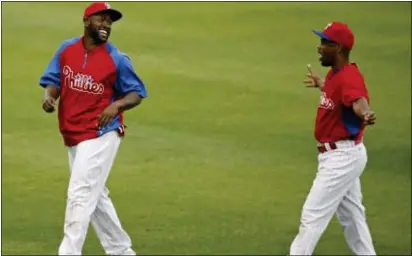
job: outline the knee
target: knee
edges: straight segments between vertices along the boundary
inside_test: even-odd
[[[68,201],[70,203],[86,203],[87,201],[91,196],[92,192],[92,188],[90,184],[83,180],[79,180],[79,181],[70,182],[67,193]]]
[[[354,208],[351,210],[344,211],[338,209],[336,215],[342,227],[345,228],[355,224],[357,222],[366,220],[365,219],[365,210],[363,206],[359,206],[359,207]]]
[[[328,217],[326,213],[319,210],[311,209],[307,208],[303,210],[301,218],[301,227],[307,229],[321,229],[327,226],[328,221]]]
[[[70,184],[68,189],[67,196],[67,209],[69,216],[71,220],[81,220],[85,216],[90,205],[92,202],[90,186],[87,184],[78,182]]]

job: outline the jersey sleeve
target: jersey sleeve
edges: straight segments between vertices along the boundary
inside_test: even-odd
[[[62,43],[48,64],[45,71],[44,72],[40,78],[39,82],[40,86],[45,87],[49,85],[54,85],[59,88],[60,88],[61,84],[61,76],[60,61],[60,57],[62,53],[67,47],[69,45],[73,43],[77,39],[71,39]]]
[[[147,97],[147,93],[146,86],[137,74],[134,69],[130,59],[127,55],[121,54],[118,65],[117,70],[117,75],[115,87],[122,97],[123,96],[131,92],[135,92],[139,94],[140,97],[145,98]]]
[[[368,100],[368,94],[364,80],[362,76],[359,72],[352,72],[343,82],[341,89],[342,102],[346,107],[350,107],[356,100],[363,97]]]

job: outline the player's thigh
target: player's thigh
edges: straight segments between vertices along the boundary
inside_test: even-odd
[[[319,156],[318,171],[314,180],[310,191],[304,205],[304,210],[313,212],[313,214],[329,214],[334,212],[353,182],[357,178],[356,173],[351,170],[353,165],[356,160],[351,155],[344,152],[336,151],[330,151]]]
[[[104,187],[120,143],[120,139],[117,134],[113,132],[98,138],[82,142],[77,146],[76,153],[72,166],[72,170],[69,188],[68,190],[88,192],[92,191],[99,194],[102,192]]]
[[[338,187],[334,187],[334,188],[330,186],[331,182],[331,177],[327,173],[323,172],[318,172],[303,206],[303,218],[312,219],[316,219],[332,213],[335,211],[341,200],[343,196]]]

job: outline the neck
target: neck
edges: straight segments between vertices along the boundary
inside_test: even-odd
[[[349,59],[347,58],[339,58],[338,60],[332,67],[333,70],[336,71],[340,69],[344,66],[348,64],[349,63]]]
[[[93,41],[93,39],[89,36],[85,34],[85,36],[83,38],[83,45],[86,50],[86,51],[90,51],[96,47],[97,46]]]

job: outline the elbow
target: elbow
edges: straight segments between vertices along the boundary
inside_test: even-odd
[[[353,109],[356,114],[361,117],[362,115],[363,117],[363,113],[369,109],[369,105],[367,100],[363,97],[356,99],[353,104]]]
[[[140,105],[143,99],[138,93],[134,93],[134,98],[133,105],[134,107]]]
[[[124,96],[124,98],[116,102],[119,106],[120,110],[124,111],[127,110],[131,109],[141,104],[142,100],[142,97],[136,92],[131,92]]]

